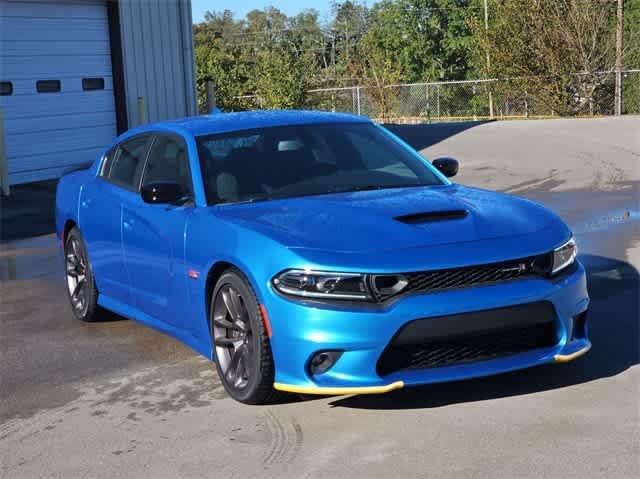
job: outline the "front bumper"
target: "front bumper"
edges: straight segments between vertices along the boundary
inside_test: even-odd
[[[404,297],[388,305],[306,303],[281,296],[270,288],[264,300],[273,328],[271,343],[276,368],[275,389],[308,394],[363,394],[382,393],[408,386],[464,379],[501,373],[547,363],[569,361],[587,352],[591,345],[587,335],[586,314],[589,304],[584,267],[578,262],[571,273],[553,281],[542,279],[525,279],[501,284]],[[379,376],[376,366],[386,347],[402,327],[413,320],[522,305],[547,300],[553,307],[557,342],[548,347],[534,349],[494,359],[448,366],[398,371]],[[333,367],[324,374],[313,376],[309,372],[308,363],[313,354],[323,350],[341,350],[343,354]]]

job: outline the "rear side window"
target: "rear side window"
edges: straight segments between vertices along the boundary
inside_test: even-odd
[[[112,181],[122,186],[132,189],[137,189],[140,173],[146,156],[149,138],[145,136],[132,139],[123,143],[119,147],[108,174],[108,178]]]
[[[100,176],[104,177],[108,177],[114,159],[116,155],[116,148],[112,148],[112,149],[108,151],[105,155],[100,172]]]

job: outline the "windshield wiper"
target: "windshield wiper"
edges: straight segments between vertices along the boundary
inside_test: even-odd
[[[265,201],[273,198],[269,195],[262,195],[256,196],[242,200],[232,201],[222,201],[215,204],[218,206],[231,205],[248,204],[256,202]]]

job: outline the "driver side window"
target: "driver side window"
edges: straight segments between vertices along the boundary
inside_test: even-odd
[[[177,183],[188,197],[192,195],[192,185],[185,144],[181,139],[172,136],[164,135],[158,135],[153,143],[145,169],[142,184],[145,185],[156,182],[172,182]]]
[[[148,149],[149,136],[142,136],[126,141],[120,145],[111,161],[107,157],[102,175],[108,178],[108,180],[118,185],[128,189],[137,190],[140,174]]]

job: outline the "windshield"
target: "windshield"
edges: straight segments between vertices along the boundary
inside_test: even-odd
[[[359,124],[314,124],[265,128],[196,137],[208,204],[246,202],[293,197],[375,189],[427,186],[444,184],[436,174],[415,154],[409,151],[375,125],[366,123]]]

